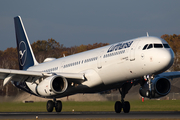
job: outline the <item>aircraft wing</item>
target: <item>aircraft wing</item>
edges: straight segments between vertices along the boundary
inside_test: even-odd
[[[49,73],[37,71],[27,71],[21,70],[5,69],[0,69],[0,79],[3,79],[4,80],[3,85],[4,86],[10,81],[23,81],[34,82],[38,79],[40,78],[44,78],[54,75],[59,75],[64,77],[68,80],[74,81],[78,83],[79,83],[83,82],[84,78],[84,74],[82,73]]]
[[[171,79],[180,77],[180,71],[177,71],[173,72],[165,72],[157,75],[156,77],[165,77]]]

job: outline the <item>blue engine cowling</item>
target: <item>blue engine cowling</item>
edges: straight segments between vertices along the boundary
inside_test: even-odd
[[[149,84],[146,82],[139,90],[140,95],[144,97],[151,98],[157,98],[165,96],[169,93],[171,89],[171,85],[170,81],[166,78],[162,77],[158,77],[153,80],[152,81],[152,88],[150,93],[149,88]]]

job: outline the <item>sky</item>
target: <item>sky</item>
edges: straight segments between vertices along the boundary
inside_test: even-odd
[[[125,1],[119,0],[28,0],[2,0],[0,6],[0,50],[5,50],[11,47],[16,48],[16,40],[15,35],[14,22],[13,18],[18,15],[21,16],[23,22],[28,36],[31,44],[39,40],[47,40],[51,38],[55,39],[59,43],[67,47],[91,44],[96,43],[109,43],[111,44],[143,36],[146,36],[146,32],[148,32],[150,36],[155,36],[160,37],[165,34],[180,34],[180,0],[123,0]]]

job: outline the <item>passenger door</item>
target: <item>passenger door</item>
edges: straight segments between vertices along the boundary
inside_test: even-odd
[[[139,42],[140,41],[135,40],[137,41],[134,41],[131,48],[130,49],[130,61],[134,61],[135,59],[135,50]]]

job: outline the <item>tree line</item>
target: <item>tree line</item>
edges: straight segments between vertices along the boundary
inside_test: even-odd
[[[43,62],[45,58],[61,58],[61,57],[70,55],[93,49],[108,45],[110,44],[108,43],[96,43],[92,44],[84,45],[83,44],[79,46],[66,47],[55,40],[51,38],[52,39],[44,40],[38,40],[35,42],[31,44],[32,48],[33,51],[38,62],[41,63]],[[3,51],[0,51],[0,68],[11,69],[19,69],[18,58],[17,48],[11,48],[7,48],[7,49]],[[170,46],[173,50],[175,54],[175,58],[174,63],[170,69],[168,70],[173,71],[179,71],[180,69],[180,35],[172,34],[174,35],[172,35],[165,34],[161,36],[161,38],[167,41]],[[9,96],[16,95],[22,91],[13,86],[11,83],[8,84],[4,87],[2,87],[3,81],[2,79],[0,82],[0,96]]]

